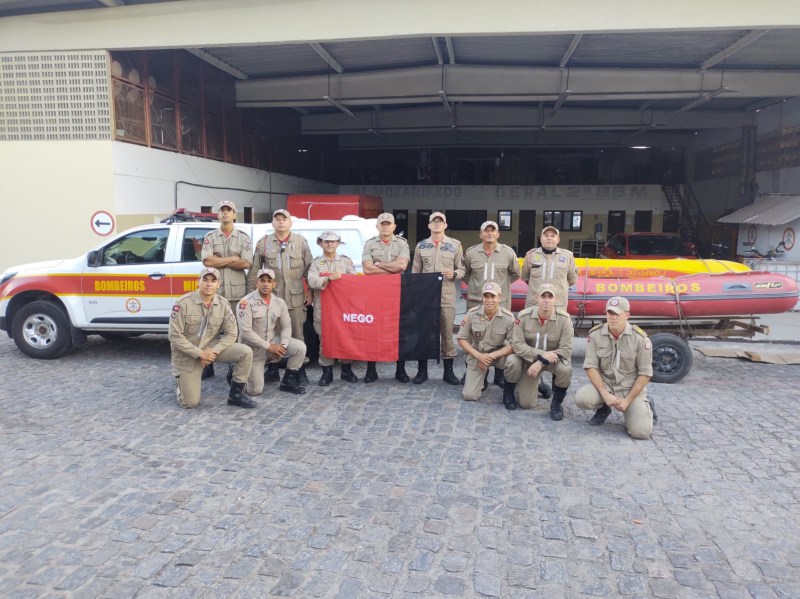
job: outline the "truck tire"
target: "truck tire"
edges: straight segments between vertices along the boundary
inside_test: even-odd
[[[71,333],[69,319],[61,308],[55,304],[47,301],[35,301],[23,306],[14,317],[12,335],[16,345],[25,354],[36,359],[53,359],[59,357],[71,347]]]
[[[669,333],[656,333],[649,338],[652,344],[653,359],[652,363],[653,369],[652,382],[672,384],[682,380],[691,370],[693,359],[692,351],[688,343],[677,335]]]

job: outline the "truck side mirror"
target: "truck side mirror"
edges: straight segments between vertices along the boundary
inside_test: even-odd
[[[97,250],[92,250],[87,255],[87,265],[91,267],[95,267],[100,266],[100,252]]]

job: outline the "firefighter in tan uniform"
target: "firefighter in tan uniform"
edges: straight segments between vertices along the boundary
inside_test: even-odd
[[[460,326],[458,337],[458,344],[465,351],[467,367],[462,395],[466,401],[477,401],[485,387],[486,370],[492,366],[501,370],[507,367],[507,357],[514,353],[511,342],[515,319],[510,311],[501,307],[502,293],[497,283],[489,282],[483,286],[483,304],[468,310]]]
[[[306,307],[313,303],[313,292],[309,289],[304,289],[304,281],[313,258],[308,243],[305,238],[290,231],[292,222],[290,213],[284,209],[278,209],[273,212],[272,224],[275,232],[266,235],[260,239],[256,245],[253,257],[253,265],[248,274],[248,291],[252,292],[256,287],[256,273],[263,268],[269,268],[276,273],[274,293],[286,302],[292,325],[292,337],[300,341],[304,340],[303,329],[307,314]],[[280,379],[278,365],[270,363],[265,378],[265,382],[276,382]],[[308,383],[305,367],[300,367],[299,378],[302,384]]]
[[[538,305],[532,306],[519,312],[513,333],[512,343],[514,354],[507,359],[504,399],[507,407],[514,402],[514,388],[518,385],[519,403],[520,407],[530,409],[536,404],[537,390],[543,371],[553,373],[553,393],[550,409],[550,415],[553,420],[559,421],[563,419],[563,408],[562,404],[571,381],[571,360],[574,332],[573,324],[568,314],[561,309],[557,309],[558,297],[556,288],[547,282],[539,286],[537,297]]]
[[[603,424],[613,409],[623,412],[628,435],[636,439],[646,439],[650,437],[654,421],[653,401],[646,396],[646,386],[652,376],[652,344],[645,332],[629,323],[630,307],[628,300],[622,297],[614,297],[608,300],[606,307],[607,323],[594,327],[590,332],[584,364],[590,383],[580,388],[575,397],[576,406],[584,409],[597,410],[589,423],[598,426]]]
[[[172,310],[168,335],[171,348],[172,365],[176,381],[178,403],[185,408],[194,408],[199,404],[201,392],[201,374],[204,367],[217,361],[234,363],[231,385],[227,404],[245,408],[253,408],[257,405],[243,394],[244,387],[252,365],[253,355],[250,348],[236,342],[237,334],[236,320],[227,300],[217,294],[221,275],[216,268],[206,267],[200,271],[198,290],[184,295],[175,304]]]
[[[314,301],[314,329],[320,337],[320,344],[319,363],[323,371],[318,386],[329,386],[333,380],[333,370],[334,360],[324,355],[322,351],[321,337],[322,333],[322,318],[321,291],[327,287],[330,281],[340,280],[343,274],[357,274],[357,270],[349,257],[337,253],[342,238],[335,231],[324,231],[317,237],[317,243],[323,248],[323,255],[313,260],[308,273],[308,285],[316,291]],[[341,379],[351,383],[355,383],[359,380],[352,370],[352,360],[340,360],[341,368]]]
[[[264,367],[266,363],[277,363],[285,356],[288,360],[280,390],[300,395],[304,393],[298,378],[298,373],[303,364],[306,351],[305,343],[291,337],[292,325],[286,303],[272,292],[276,284],[274,271],[265,267],[257,272],[257,289],[243,298],[238,304],[236,313],[239,329],[239,342],[251,347],[253,352],[253,362],[246,388],[248,395],[260,395],[264,388]]]
[[[389,213],[383,213],[377,217],[377,229],[380,234],[367,240],[362,253],[362,263],[364,274],[371,275],[402,274],[407,268],[410,258],[410,253],[408,243],[404,238],[393,234],[396,227],[394,216]],[[396,366],[395,379],[403,383],[409,382],[409,378],[405,370],[405,361],[397,361]],[[364,382],[371,383],[378,379],[375,362],[368,362]]]
[[[235,228],[236,210],[235,202],[224,200],[218,203],[218,218],[220,222],[220,228],[206,234],[203,241],[201,259],[204,266],[218,269],[220,273],[220,280],[218,294],[226,299],[233,305],[246,294],[246,277],[245,270],[251,267],[252,243],[250,235]],[[203,373],[203,379],[214,377],[213,362],[206,367]]]
[[[428,228],[431,232],[431,236],[417,244],[412,265],[412,273],[441,273],[443,280],[442,284],[440,325],[441,353],[444,367],[443,380],[452,385],[461,385],[453,370],[453,363],[457,354],[453,338],[453,327],[455,318],[456,298],[456,282],[462,279],[464,275],[462,244],[457,240],[444,235],[447,225],[445,214],[438,212],[434,212],[430,215]],[[413,384],[422,384],[428,379],[427,370],[427,360],[420,360],[418,364],[418,371],[413,380]]]
[[[497,243],[500,235],[498,224],[493,221],[485,221],[480,228],[480,236],[482,243],[472,246],[466,251],[464,256],[465,278],[468,284],[467,310],[481,303],[483,286],[488,282],[496,282],[500,287],[503,300],[502,308],[511,309],[511,297],[510,284],[520,278],[520,267],[514,250],[506,245]],[[502,388],[504,384],[503,371],[495,368],[494,383]]]

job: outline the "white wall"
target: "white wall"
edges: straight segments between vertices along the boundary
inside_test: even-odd
[[[115,215],[114,187],[111,141],[14,141],[0,143],[0,194],[6,214],[5,229],[0,246],[0,270],[19,263],[78,256],[104,239],[92,232],[90,225],[91,216],[101,209]]]
[[[202,205],[215,207],[221,199],[233,200],[237,205],[238,212],[243,216],[245,206],[253,207],[257,222],[261,220],[275,208],[285,206],[287,193],[337,193],[337,186],[247,167],[149,148],[122,142],[113,142],[114,179],[116,208],[126,226],[157,221],[173,212],[177,207],[197,211]],[[211,187],[221,187],[241,189],[246,191],[218,190]]]

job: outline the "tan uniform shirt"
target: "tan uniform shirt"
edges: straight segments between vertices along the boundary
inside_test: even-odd
[[[304,293],[303,280],[313,259],[308,243],[304,237],[290,232],[283,246],[274,233],[265,235],[256,245],[251,268],[248,275],[248,291],[256,290],[256,275],[261,268],[267,267],[275,271],[276,285],[273,292],[285,301],[289,309],[301,308],[304,304]]]
[[[468,282],[468,299],[473,301],[482,302],[482,288],[488,282],[495,282],[500,285],[504,307],[510,307],[511,302],[510,285],[520,277],[520,267],[515,253],[509,246],[498,243],[494,251],[488,256],[481,243],[471,247],[467,250],[464,257],[465,277]]]
[[[515,321],[513,314],[504,308],[500,308],[491,320],[486,316],[483,305],[468,310],[460,326],[457,338],[465,340],[475,349],[482,353],[487,353],[504,346],[510,344]]]
[[[454,272],[454,280],[442,280],[441,307],[455,307],[457,294],[456,289],[456,281],[464,278],[463,253],[461,242],[455,239],[446,236],[437,244],[430,238],[422,241],[416,246],[412,268],[412,273],[438,273],[446,270]]]
[[[543,352],[556,352],[562,359],[562,363],[569,364],[573,346],[574,328],[569,315],[562,311],[556,309],[543,324],[539,321],[538,308],[534,306],[520,311],[517,318],[518,321],[514,328],[512,345],[515,353],[524,360],[533,363]]]
[[[239,327],[239,341],[253,348],[266,350],[275,340],[276,336],[280,337],[279,343],[288,344],[291,339],[291,323],[286,302],[272,293],[269,303],[265,302],[257,290],[248,294],[238,303],[236,316]]]
[[[171,345],[172,363],[175,372],[186,372],[192,370],[202,351],[208,349],[221,352],[237,341],[237,324],[229,303],[226,299],[216,293],[209,307],[205,305],[198,290],[184,295],[175,304],[171,314],[168,337]]]
[[[608,324],[599,325],[591,330],[585,356],[584,369],[593,368],[598,370],[604,383],[616,395],[625,396],[629,392],[638,376],[642,375],[651,377],[653,373],[652,366],[652,345],[646,333],[639,328],[627,323],[624,330],[616,341],[608,330]]]
[[[337,254],[333,260],[329,260],[322,256],[313,260],[308,272],[308,283],[309,287],[315,290],[322,290],[326,288],[330,279],[328,275],[333,272],[338,272],[344,274],[357,274],[357,271],[352,260],[348,257],[343,255]],[[315,293],[314,302],[314,323],[321,323],[321,293]]]
[[[205,234],[201,254],[201,261],[214,256],[225,258],[235,255],[252,263],[252,242],[250,236],[234,227],[230,235],[226,236],[220,228]],[[218,269],[220,273],[220,285],[217,291],[220,295],[232,302],[237,301],[246,294],[247,284],[245,271],[226,267]]]
[[[569,287],[575,284],[577,280],[578,272],[572,252],[558,247],[552,254],[545,254],[541,248],[534,248],[527,253],[522,267],[521,277],[528,285],[528,291],[525,306],[536,305],[538,288],[543,283],[548,283],[554,286],[557,294],[555,307],[567,308],[568,300],[568,293]]]
[[[375,236],[369,239],[365,244],[362,255],[362,262],[369,261],[380,267],[380,262],[392,262],[400,258],[410,259],[410,252],[407,240],[394,234],[388,244],[381,241],[380,236]]]

